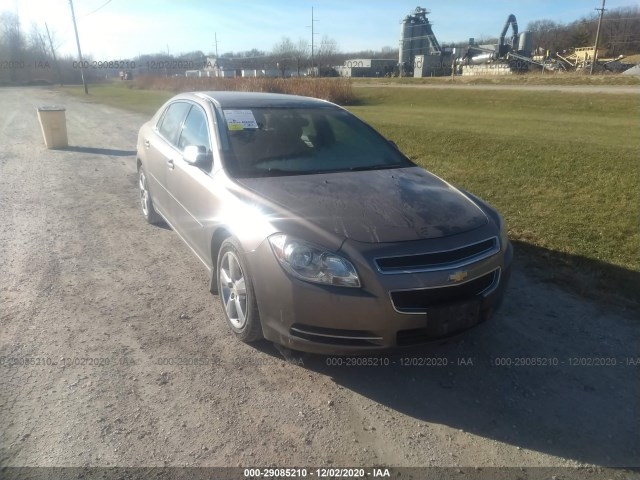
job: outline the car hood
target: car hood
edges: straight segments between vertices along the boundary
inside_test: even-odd
[[[481,227],[488,222],[488,218],[480,208],[461,192],[439,178],[418,167],[410,168],[288,176],[284,176],[236,179],[237,182],[264,198],[279,205],[301,220],[311,222],[325,230],[339,236],[361,242],[372,243],[394,242],[436,238],[457,234]]]

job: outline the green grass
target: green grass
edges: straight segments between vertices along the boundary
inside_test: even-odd
[[[572,269],[577,268],[590,279],[579,286],[584,292],[592,288],[623,292],[627,297],[638,297],[640,264],[640,166],[640,97],[633,95],[564,94],[559,92],[426,90],[410,89],[370,88],[358,92],[363,105],[350,109],[393,141],[417,163],[447,180],[476,194],[496,206],[506,218],[511,237],[530,254],[539,254],[533,261],[561,264],[566,269],[559,278],[570,279]]]
[[[445,179],[474,193],[496,206],[504,216],[518,251],[549,279],[558,281],[589,295],[601,292],[622,295],[628,299],[637,299],[640,291],[640,96],[529,91],[503,91],[371,88],[357,90],[359,104],[349,108],[395,142],[415,162]],[[134,90],[118,85],[90,86],[90,99],[150,115],[172,94],[164,91]],[[73,87],[65,90],[84,96],[82,89]]]
[[[89,95],[85,95],[83,87],[77,86],[63,87],[62,90],[72,95],[77,96],[87,101],[101,103],[124,109],[149,115],[153,115],[163,103],[174,95],[172,92],[160,90],[146,90],[129,88],[123,83],[110,83],[106,84],[89,85]]]

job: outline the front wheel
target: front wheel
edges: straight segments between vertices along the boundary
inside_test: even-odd
[[[241,247],[235,239],[229,238],[223,242],[219,251],[217,266],[218,292],[226,319],[235,335],[243,342],[253,342],[263,338],[257,305],[251,279],[241,254]]]

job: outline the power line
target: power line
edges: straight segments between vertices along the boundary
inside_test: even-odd
[[[103,8],[111,2],[113,0],[107,0],[106,2],[99,7],[92,11],[86,14],[79,18],[84,18],[95,13]]]

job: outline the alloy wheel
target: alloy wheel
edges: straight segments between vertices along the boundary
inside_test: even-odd
[[[222,301],[228,318],[232,325],[237,329],[241,329],[246,325],[247,303],[247,294],[244,274],[239,261],[235,253],[228,250],[224,255],[220,264],[219,277],[219,285]]]
[[[139,176],[139,187],[141,207],[144,215],[148,218],[149,212],[149,202],[150,196],[147,184],[146,177],[143,171],[141,169]]]

